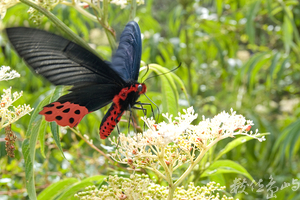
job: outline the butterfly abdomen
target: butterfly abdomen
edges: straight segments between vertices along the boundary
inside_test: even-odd
[[[102,121],[100,127],[100,137],[101,139],[105,139],[110,135],[114,128],[120,120],[120,119],[124,112],[126,110],[130,107],[128,105],[133,106],[140,95],[141,94],[142,94],[146,91],[146,87],[143,83],[143,89],[142,91],[138,91],[139,83],[135,83],[137,84],[132,84],[131,86],[123,88],[113,99],[113,103],[110,108],[107,112]]]
[[[72,128],[73,127],[77,126],[77,125],[85,115],[89,113],[87,108],[83,106],[76,104],[68,102],[62,103],[58,102],[54,102],[50,104],[49,104],[43,108],[43,110],[39,112],[39,114],[44,115],[47,122],[48,121],[56,121],[57,124],[61,126],[68,126]]]
[[[120,120],[121,116],[122,116],[125,109],[120,109],[122,108],[118,105],[114,103],[113,103],[102,120],[100,127],[100,138],[102,139],[106,139],[111,133],[116,125]]]

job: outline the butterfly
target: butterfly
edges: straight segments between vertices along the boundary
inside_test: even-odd
[[[84,116],[105,106],[112,103],[109,109],[103,118],[100,127],[100,138],[103,139],[107,138],[119,121],[125,110],[128,110],[134,107],[140,95],[146,93],[146,84],[137,82],[139,73],[142,49],[141,40],[141,34],[139,26],[136,22],[130,21],[125,27],[121,35],[119,46],[112,58],[111,62],[105,61],[89,51],[73,42],[60,36],[41,30],[30,28],[21,27],[7,28],[6,31],[8,38],[15,50],[34,71],[44,77],[54,85],[63,85],[72,86],[69,93],[60,97],[58,100],[47,105],[38,113],[44,115],[46,121],[54,121],[59,125],[73,127],[77,126]]]

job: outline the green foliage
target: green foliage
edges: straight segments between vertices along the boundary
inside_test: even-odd
[[[147,96],[158,105],[160,111],[175,114],[182,108],[192,104],[196,112],[208,116],[212,116],[223,110],[227,111],[231,108],[253,120],[257,129],[261,132],[269,132],[264,143],[253,142],[250,137],[241,137],[221,142],[216,148],[211,150],[201,165],[194,171],[194,175],[183,183],[186,187],[189,181],[193,181],[196,186],[208,181],[217,180],[229,188],[238,174],[257,182],[261,178],[265,187],[269,182],[270,174],[276,180],[275,185],[280,187],[285,181],[291,183],[293,178],[299,178],[299,154],[300,148],[299,127],[300,39],[299,33],[300,21],[300,5],[298,0],[280,1],[271,0],[195,1],[189,0],[171,1],[145,0],[147,4],[137,7],[135,20],[139,22],[143,36],[143,50],[142,59],[152,73],[142,77],[147,68],[145,66],[140,74],[141,81],[154,75],[165,73],[181,65],[176,71],[146,80]],[[0,168],[1,180],[13,180],[10,185],[0,182],[0,194],[8,195],[7,188],[12,191],[11,199],[26,199],[17,191],[24,189],[25,182],[29,198],[37,199],[61,199],[75,193],[86,186],[94,184],[94,180],[101,182],[102,176],[86,182],[84,178],[100,174],[110,175],[115,174],[128,176],[128,172],[121,166],[112,165],[95,151],[85,142],[69,130],[62,131],[53,123],[45,122],[38,113],[42,106],[56,99],[62,93],[62,88],[55,88],[41,78],[34,75],[10,48],[3,33],[0,38],[1,50],[0,60],[2,65],[9,65],[21,74],[21,78],[13,82],[13,90],[24,90],[24,95],[16,104],[26,103],[35,108],[31,116],[26,116],[13,125],[12,129],[18,136],[19,140],[16,145],[16,156],[15,160],[6,157],[4,151],[4,141],[0,141]],[[106,17],[108,27],[104,28],[94,19],[81,13],[89,12],[95,14],[92,8],[78,10],[74,7],[60,4],[50,11],[79,37],[90,43],[97,43],[96,52],[109,61],[117,39],[130,17],[130,5],[123,9],[115,5],[109,5],[105,13],[96,11],[98,17]],[[76,37],[57,30],[57,26],[44,16],[38,26],[31,22],[26,12],[29,7],[21,3],[8,9],[5,17],[1,22],[1,27],[24,26],[37,27],[70,38]],[[78,128],[82,134],[87,134],[97,148],[107,153],[112,151],[109,140],[99,140],[98,131],[103,114],[108,107],[85,116]],[[240,193],[235,196],[244,199],[266,198],[268,191],[258,193],[246,186],[247,195]],[[289,187],[275,193],[279,199],[296,199],[300,196]],[[120,132],[127,132],[128,128],[127,122],[128,114],[120,122]],[[139,119],[144,113],[137,111],[134,115],[138,125],[142,123]],[[11,82],[1,83],[0,90],[10,86]],[[165,184],[151,174],[151,178],[161,185]],[[116,38],[109,31],[110,27],[116,31]],[[147,98],[142,96],[140,102],[149,102]],[[148,117],[152,115],[151,109],[147,108]],[[58,183],[56,177],[63,177]],[[117,136],[117,131],[111,135]],[[25,174],[23,168],[25,162]]]

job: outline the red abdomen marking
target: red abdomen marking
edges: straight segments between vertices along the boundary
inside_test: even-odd
[[[44,115],[47,122],[48,121],[55,121],[58,125],[63,126],[68,126],[72,128],[78,125],[78,124],[85,115],[88,114],[88,110],[86,107],[76,104],[68,102],[62,103],[58,102],[54,102],[44,107],[42,111],[39,112],[39,114]]]
[[[120,107],[114,103],[113,103],[102,120],[100,127],[100,137],[101,139],[105,139],[110,135],[114,128],[120,120],[121,116],[122,116],[125,109],[120,109]]]
[[[131,102],[136,100],[134,96],[129,94],[131,93],[131,94],[135,93],[138,96],[143,93],[146,92],[146,86],[142,83],[143,89],[139,93],[138,88],[139,84],[134,84],[129,87],[126,87],[121,90],[118,95],[114,95],[113,102],[110,108],[102,120],[100,127],[100,137],[101,139],[105,139],[110,135],[114,128],[120,120],[120,119],[124,112],[128,107]]]

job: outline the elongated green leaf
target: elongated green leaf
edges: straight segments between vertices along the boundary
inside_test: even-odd
[[[55,200],[66,200],[77,199],[73,196],[77,193],[82,190],[86,187],[90,186],[95,185],[94,181],[95,182],[99,183],[103,181],[104,178],[106,178],[106,176],[100,175],[91,177],[88,178],[83,180],[83,181],[75,183],[70,186],[64,190],[64,192]]]
[[[251,5],[247,15],[246,30],[246,32],[249,38],[249,42],[252,44],[256,43],[255,42],[255,30],[256,28],[254,22],[255,22],[255,18],[259,8],[261,1],[259,0],[257,1],[256,1]]]
[[[35,160],[35,154],[36,148],[35,148],[41,124],[42,118],[42,116],[38,114],[40,109],[45,105],[45,102],[49,102],[50,97],[47,97],[38,105],[34,111],[30,120],[28,129],[26,133],[26,137],[22,144],[22,150],[24,158],[25,164],[25,169],[26,187],[28,194],[28,195],[31,200],[35,200],[36,198],[36,193],[34,179],[34,175],[33,164]]]
[[[219,173],[221,174],[211,174],[209,177],[211,182],[212,181],[213,181],[220,184],[221,185],[226,185],[226,182],[223,174]]]
[[[223,0],[217,0],[216,3],[216,8],[218,16],[221,16],[223,9]]]
[[[257,75],[258,73],[262,68],[266,62],[270,60],[271,59],[267,56],[264,55],[267,55],[263,53],[261,56],[257,57],[251,65],[250,65],[248,74],[249,78],[249,87],[250,91],[254,88],[255,84],[256,82],[257,84]]]
[[[181,91],[183,91],[183,93],[184,93],[187,100],[188,100],[188,96],[187,91],[185,87],[183,81],[175,74],[173,73],[171,74],[175,81],[179,84]]]
[[[278,65],[279,67],[278,63],[281,56],[281,53],[279,52],[277,52],[274,56],[272,60],[271,65],[269,71],[269,75],[270,75],[267,82],[267,86],[270,88],[273,81],[274,74],[276,73],[275,69],[277,68]]]
[[[22,151],[24,156],[25,166],[26,190],[27,188],[28,195],[31,200],[35,200],[36,198],[36,193],[34,179],[34,175],[33,164],[35,160],[36,145],[40,130],[44,132],[44,126],[41,127],[42,123],[42,117],[39,113],[43,106],[49,104],[54,97],[59,93],[57,92],[62,90],[62,87],[57,87],[51,95],[46,97],[43,101],[41,101],[35,109],[30,120],[28,129],[26,133],[26,137],[22,145]]]
[[[50,124],[51,132],[55,142],[57,145],[63,156],[65,157],[63,153],[62,146],[61,148],[59,133],[59,129],[58,125],[54,122],[50,122]],[[51,101],[48,103],[55,101],[60,96],[61,96],[63,89],[63,87],[62,86],[58,86],[54,91],[51,97]]]
[[[287,54],[290,52],[291,45],[293,40],[293,27],[290,20],[289,19],[287,15],[285,15],[284,18],[282,27],[283,33],[283,38],[285,50]],[[288,12],[287,14],[289,14]]]
[[[300,119],[298,119],[283,130],[282,133],[274,145],[274,147],[272,151],[273,154],[276,158],[276,163],[279,162],[283,162],[285,158],[286,158],[290,159],[290,163],[293,153],[294,149],[296,146],[296,142],[299,140],[300,136],[299,132],[300,128]],[[277,154],[279,153],[280,155]]]
[[[64,157],[66,159],[63,152],[60,141],[59,130],[59,128],[57,124],[55,123],[57,122],[50,122],[50,126],[52,135],[56,144],[58,147],[60,151]]]
[[[227,144],[225,147],[225,148],[222,149],[217,156],[216,155],[215,161],[219,159],[220,157],[239,145],[243,144],[248,141],[254,139],[254,138],[247,136],[242,136],[244,137],[240,137],[236,139],[235,139]],[[268,133],[261,133],[263,134],[259,134],[259,136],[264,136],[270,134]]]
[[[45,189],[39,194],[37,199],[40,200],[46,200],[44,199],[52,200],[59,196],[65,189],[71,185],[79,181],[75,178],[68,178],[63,180],[62,180],[52,184]]]
[[[279,80],[281,80],[281,78],[285,68],[286,68],[286,64],[290,61],[290,59],[288,56],[282,63],[280,66],[280,69],[278,70],[277,74],[276,78],[277,77],[276,81],[278,85]]]
[[[161,76],[162,86],[163,99],[162,97],[163,108],[167,110],[163,111],[174,115],[175,114],[178,112],[178,102],[179,96],[175,82],[173,76],[169,73],[169,70],[163,67],[156,64],[150,64],[149,67],[158,74],[163,74],[165,75]]]
[[[168,80],[164,77],[161,77],[162,85],[162,93],[163,97],[162,101],[163,105],[163,112],[167,112],[174,115],[178,111],[177,107],[178,101],[177,102],[175,97],[174,99],[174,94],[172,89],[169,84]]]
[[[206,177],[212,175],[227,173],[235,173],[243,175],[250,179],[252,181],[254,181],[253,177],[252,177],[244,167],[237,163],[230,160],[220,160],[216,161],[212,164],[202,173],[201,177]]]
[[[45,154],[45,136],[46,130],[48,123],[47,121],[43,120],[41,123],[40,127],[39,136],[40,149],[41,153],[44,158],[46,157]]]

